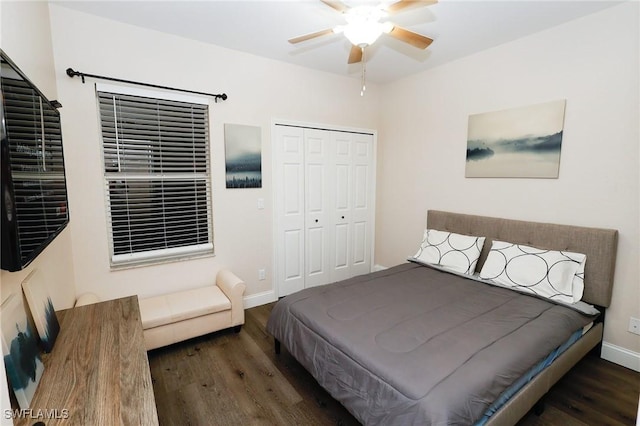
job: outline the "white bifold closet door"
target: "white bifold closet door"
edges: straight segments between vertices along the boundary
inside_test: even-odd
[[[274,125],[274,141],[275,229],[276,278],[278,285],[278,295],[283,296],[305,288],[325,284],[370,272],[372,256],[374,168],[373,159],[373,134],[357,133],[281,125]]]

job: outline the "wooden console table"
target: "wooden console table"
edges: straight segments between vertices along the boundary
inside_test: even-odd
[[[40,420],[46,425],[158,425],[158,419],[147,355],[145,350],[137,296],[123,298],[74,308],[57,312],[60,325],[60,332],[51,353],[43,356],[45,370],[31,404],[32,416],[15,420],[15,425],[32,425]],[[34,418],[39,411],[57,414],[54,419]]]

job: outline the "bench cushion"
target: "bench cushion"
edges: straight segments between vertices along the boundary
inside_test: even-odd
[[[209,286],[200,288],[147,298],[139,301],[143,329],[147,329],[161,326],[172,323],[231,309],[231,304],[229,300],[217,286]]]

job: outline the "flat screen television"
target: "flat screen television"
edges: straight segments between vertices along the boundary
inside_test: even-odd
[[[21,270],[37,257],[44,249],[68,224],[69,220],[60,115],[57,109],[60,105],[49,101],[4,52],[0,49],[1,63],[0,75],[1,165],[1,266],[3,270],[14,271]]]

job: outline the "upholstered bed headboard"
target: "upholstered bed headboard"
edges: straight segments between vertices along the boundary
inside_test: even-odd
[[[593,228],[506,219],[429,210],[427,216],[427,228],[469,235],[487,237],[477,267],[478,272],[483,265],[494,239],[546,249],[562,250],[586,254],[587,259],[585,266],[585,287],[583,300],[592,304],[606,307],[610,306],[617,250],[618,230]]]

